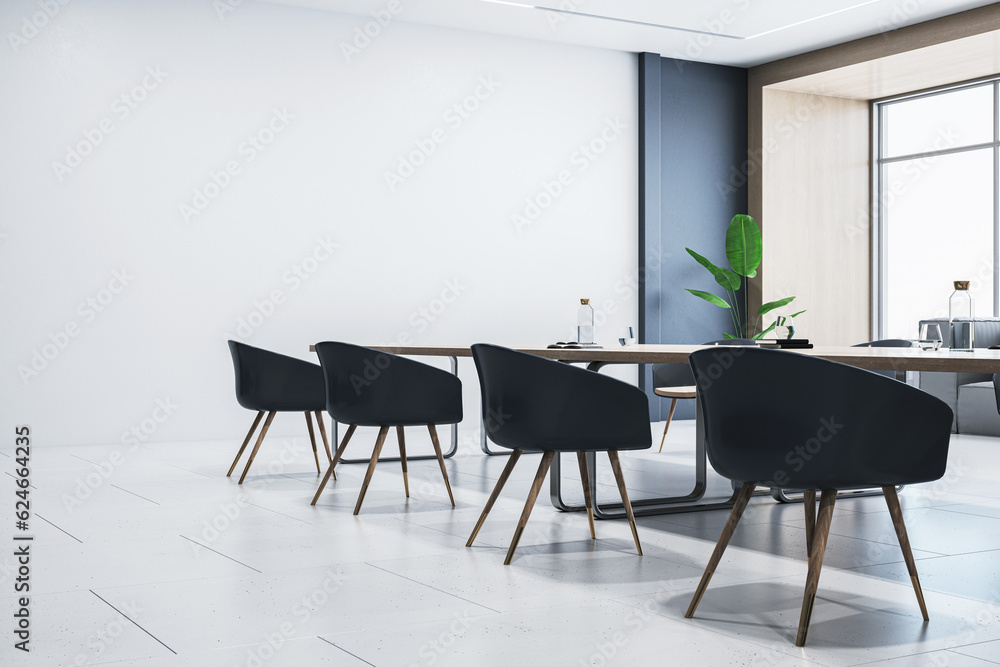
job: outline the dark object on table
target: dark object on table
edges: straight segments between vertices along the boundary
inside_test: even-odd
[[[808,339],[777,339],[775,342],[778,348],[785,349],[811,349],[813,346]]]

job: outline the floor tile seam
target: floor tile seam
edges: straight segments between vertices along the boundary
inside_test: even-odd
[[[410,521],[403,519],[397,519],[411,526],[427,529],[456,539],[462,539],[462,535],[457,535],[441,529]],[[489,545],[498,547],[500,545]]]
[[[245,504],[263,510],[303,523],[307,525],[316,525],[312,522],[303,520],[298,518],[278,511],[271,508],[260,505],[247,501],[245,501]]]
[[[326,639],[322,636],[317,635],[316,638],[334,647],[343,652],[348,654],[367,665],[369,665],[372,667],[378,667],[357,655],[348,651],[342,647]]]
[[[213,480],[217,479],[217,478],[200,472],[165,462],[159,462],[163,464],[163,465],[194,474]]]
[[[978,517],[983,518],[995,519],[1000,520],[1000,516],[993,516],[981,514],[978,514],[974,512],[952,509],[947,508],[952,507],[946,505],[933,508],[937,510],[952,513]],[[969,503],[958,503],[955,505],[967,504]],[[991,508],[996,509],[1000,512],[1000,508]]]
[[[498,615],[504,613],[486,606],[480,603],[467,599],[418,580],[406,576],[379,566],[370,560],[363,562],[370,567],[430,589],[476,606]]]
[[[175,655],[178,653],[157,637],[147,630],[136,621],[120,610],[113,605],[91,589],[88,589],[93,595],[120,614],[124,618],[130,622],[171,652]]]
[[[5,474],[13,479],[19,479],[16,477],[10,472],[5,470]],[[33,490],[38,490],[38,487],[30,483],[29,484],[29,488]]]
[[[264,574],[262,571],[225,554],[199,542],[198,541],[180,534],[179,537],[195,544],[225,558],[243,566],[256,572],[259,574]]]
[[[1000,647],[1000,640],[985,640],[985,641],[951,647],[945,650],[951,653],[955,653],[964,657],[970,657],[986,661],[992,664],[1000,664],[1000,660],[991,660],[968,654],[962,653],[960,649],[967,648],[983,644],[991,643],[995,643]]]
[[[110,487],[115,488],[139,498],[145,500],[158,506],[162,505],[161,503],[145,497],[118,485],[112,483],[108,483]]]
[[[35,513],[34,516],[44,521],[61,532],[80,543],[80,544],[84,544],[84,542],[70,533],[50,521],[42,516],[41,514]]]

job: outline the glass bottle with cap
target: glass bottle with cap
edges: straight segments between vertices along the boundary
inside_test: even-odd
[[[969,290],[970,281],[954,281],[954,291],[949,299],[949,327],[951,331],[952,349],[958,351],[971,351],[974,347],[974,306],[973,299]]]
[[[581,299],[578,311],[578,337],[577,342],[581,344],[594,344],[594,311],[589,299]]]

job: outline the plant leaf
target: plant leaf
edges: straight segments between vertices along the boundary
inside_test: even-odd
[[[736,336],[732,334],[726,333],[723,334],[724,339],[736,339]]]
[[[790,303],[796,297],[792,296],[793,297],[788,297],[774,301],[762,304],[758,310],[756,315],[761,316],[765,314]]]
[[[803,313],[808,311],[804,310],[801,310],[803,311],[800,311],[791,315],[790,317],[793,318],[797,317]]]
[[[753,339],[757,340],[762,339],[765,335],[769,333],[775,329],[775,323],[773,323],[764,330],[753,336]]]
[[[691,249],[686,247],[685,250],[700,264],[715,276],[717,280],[720,273],[721,269],[715,265],[709,260]]]
[[[741,279],[737,274],[728,268],[720,267],[719,272],[715,276],[716,282],[723,287],[723,288],[734,292],[739,290],[741,286]]]
[[[762,239],[760,231],[753,218],[747,215],[738,214],[733,217],[726,234],[726,252],[727,258],[734,272],[742,276],[754,277],[762,259]]]
[[[728,303],[716,295],[708,292],[690,289],[685,290],[713,304],[722,308],[730,309],[731,307]]]

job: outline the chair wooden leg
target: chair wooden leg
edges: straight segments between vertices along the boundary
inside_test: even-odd
[[[405,446],[404,427],[402,426],[397,426],[396,429],[400,455],[405,494],[407,498],[410,496],[408,482],[408,478],[406,454]]]
[[[586,456],[586,452],[578,452],[577,455],[583,488],[585,504],[588,517],[589,526],[592,539],[596,539],[593,507]]]
[[[815,531],[810,550],[809,565],[798,629],[796,637],[796,646],[801,647],[805,645],[822,566],[837,494],[837,490],[822,489]]]
[[[670,406],[662,437],[660,446],[658,452],[662,453],[662,451],[667,433],[675,410],[678,398],[673,398]]]
[[[428,424],[428,428],[432,441],[433,446],[451,503],[454,508],[455,502],[450,484],[435,425],[433,424]]]
[[[807,489],[803,491],[803,500],[805,515],[805,523],[807,555],[811,555],[811,550],[813,538],[815,533],[816,515],[815,489]]]
[[[310,412],[306,411],[304,413],[307,424],[310,439],[314,456],[314,458],[318,474],[322,473],[319,462],[314,429],[312,423]]]
[[[389,428],[388,426],[381,426],[372,455],[353,514],[358,516],[368,487],[374,472],[380,453],[385,441]]]
[[[508,461],[497,482],[469,539],[466,544],[467,547],[471,547],[474,541],[511,473],[521,454],[521,450],[513,450],[509,456]]]
[[[685,618],[692,618],[720,561],[729,542],[755,489],[755,484],[744,483],[735,501],[732,509],[708,564],[705,570],[694,595],[685,614]]]
[[[639,555],[642,556],[643,552],[639,540],[633,512],[628,496],[617,451],[615,450],[608,450],[608,454],[615,477],[634,539],[635,544]]]
[[[264,415],[264,411],[258,411],[257,415],[240,448],[226,476],[230,477],[237,463],[242,455],[261,420]]]
[[[929,618],[921,586],[918,577],[914,559],[912,554],[895,486],[884,486],[883,491],[896,532],[903,555],[918,602],[923,619],[928,622]]]
[[[509,565],[515,552],[538,494],[543,484],[551,463],[555,455],[555,452],[544,452],[537,471],[527,499],[516,529],[504,563],[505,565]]]
[[[315,505],[331,476],[336,480],[336,475],[334,469],[337,463],[343,454],[346,447],[357,427],[352,424],[349,427],[332,461],[326,474],[321,482],[313,499],[310,505]]]
[[[328,463],[332,463],[332,455],[330,445],[325,426],[325,419],[322,411],[315,411],[314,413],[326,454]],[[336,475],[334,473],[334,479],[336,479]]]
[[[251,452],[247,463],[238,483],[242,484],[250,468],[273,419],[277,411],[269,411],[254,447]]]

